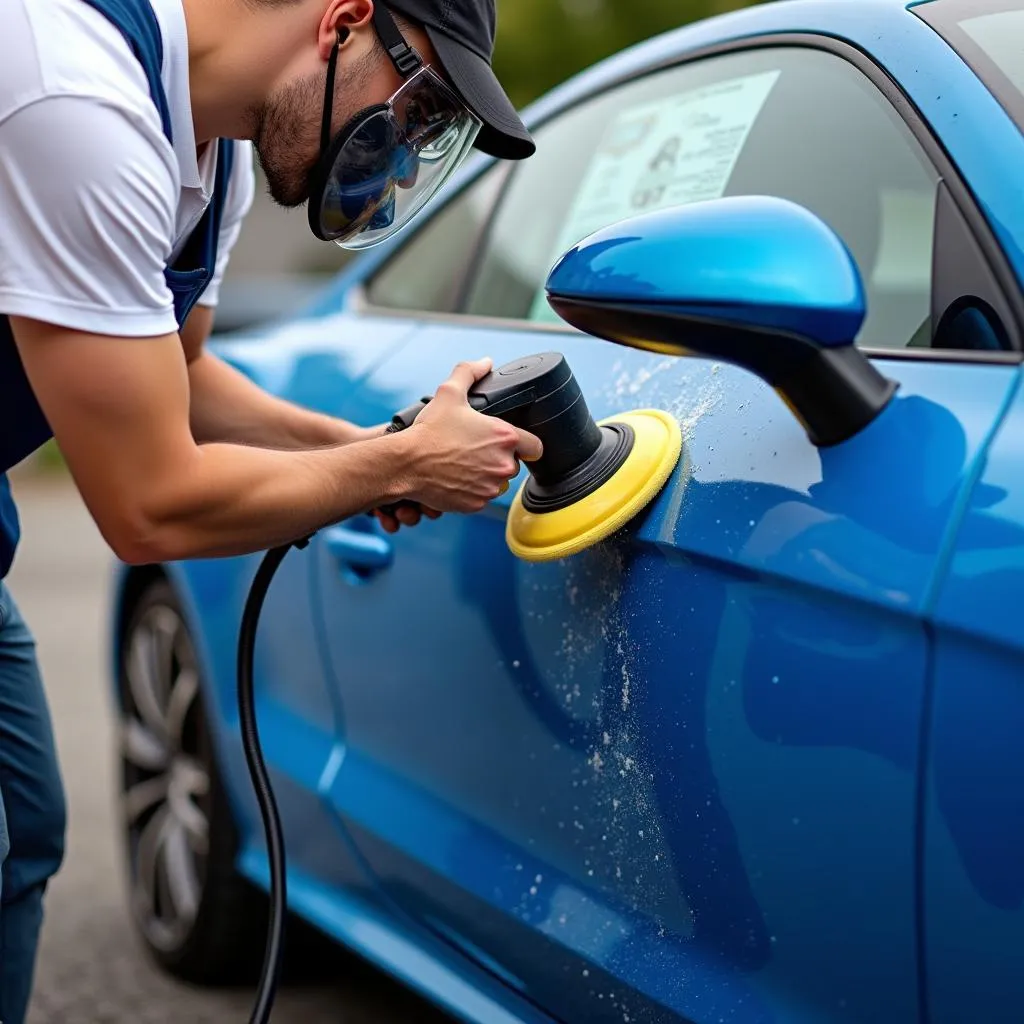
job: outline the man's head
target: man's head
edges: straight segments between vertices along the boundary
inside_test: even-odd
[[[494,0],[387,0],[383,9],[375,11],[374,0],[258,0],[243,0],[244,5],[270,28],[277,25],[281,33],[267,87],[250,106],[244,131],[252,137],[273,198],[284,206],[297,206],[310,198],[311,178],[325,177],[323,149],[339,149],[342,134],[359,127],[373,108],[382,109],[397,92],[401,98],[411,91],[410,82],[421,70],[404,52],[406,44],[437,79],[421,73],[418,82],[440,80],[455,99],[474,124],[471,142],[480,150],[503,158],[520,159],[533,153],[532,140],[490,68],[495,28]],[[330,86],[332,99],[328,134],[323,135],[326,91]],[[402,178],[406,186],[417,177]]]

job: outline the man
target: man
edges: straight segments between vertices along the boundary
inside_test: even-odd
[[[204,349],[224,268],[253,194],[252,144],[277,202],[293,207],[308,200],[310,225],[317,236],[357,248],[403,227],[473,146],[502,158],[527,158],[534,145],[489,67],[496,19],[489,0],[347,0],[6,0],[0,26],[0,507],[0,1021],[19,1024],[26,1014],[46,883],[63,855],[64,803],[48,713],[30,636],[3,581],[14,556],[19,526],[4,472],[54,434],[101,534],[120,558],[133,563],[246,553],[289,541],[350,515],[400,504],[397,511],[376,513],[388,531],[446,512],[475,512],[509,485],[520,460],[540,456],[537,438],[469,409],[466,391],[490,368],[487,360],[458,366],[411,430],[393,435],[318,415],[271,397]]]

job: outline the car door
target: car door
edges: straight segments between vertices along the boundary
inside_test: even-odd
[[[930,1019],[938,1024],[956,1024],[976,1020],[1004,1024],[1019,1021],[1024,1013],[1024,985],[1019,962],[1024,945],[1024,760],[1021,756],[1021,737],[1024,732],[1024,644],[1020,624],[1021,597],[1024,593],[1024,465],[1020,442],[1024,428],[1024,400],[1019,393],[992,447],[983,475],[972,493],[951,560],[951,573],[937,601],[935,666],[924,808],[924,869],[923,876],[925,943]]]
[[[890,80],[840,44],[807,40],[722,53],[645,75],[582,101],[537,129],[538,155],[513,171],[475,257],[459,315],[431,319],[367,382],[363,412],[375,419],[437,385],[457,360],[490,354],[498,363],[545,349],[565,354],[596,418],[637,407],[661,407],[679,418],[685,441],[680,465],[655,503],[614,540],[565,561],[531,565],[511,557],[502,540],[510,493],[475,517],[450,517],[383,540],[375,570],[355,577],[325,539],[316,562],[328,652],[345,712],[345,757],[327,789],[355,840],[393,901],[563,1021],[903,1021],[917,1019],[916,800],[929,637],[923,616],[973,471],[1015,379],[1014,367],[969,349],[1016,344],[993,275],[964,219],[965,192],[890,103]],[[752,374],[724,364],[631,351],[558,327],[542,296],[547,268],[584,233],[641,209],[736,194],[776,194],[807,206],[843,237],[863,275],[870,312],[858,341],[901,387],[888,411],[864,432],[833,448],[817,449],[776,394]],[[985,330],[947,316],[965,280],[986,299]],[[953,272],[938,255],[953,246],[964,256]]]
[[[949,558],[950,573],[936,593],[933,616],[934,667],[927,714],[926,772],[922,782],[922,924],[927,1007],[931,1024],[1010,1024],[1024,1019],[1024,807],[1024,633],[1020,626],[1024,587],[1024,398],[1019,384],[971,491]],[[1014,125],[999,150],[1017,166],[1024,146],[1024,81],[1020,77],[1020,52],[1024,42],[1024,4],[994,0],[943,0],[915,12],[942,35],[985,81]],[[1021,209],[1015,188],[1004,193],[1010,209]],[[1017,241],[1017,278],[1023,270]]]

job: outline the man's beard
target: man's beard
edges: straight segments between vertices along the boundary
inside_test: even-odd
[[[254,148],[267,181],[269,193],[275,202],[284,207],[296,207],[307,201],[309,194],[309,178],[319,152],[320,118],[318,114],[322,106],[326,74],[318,74],[288,85],[254,113],[255,127],[253,135]],[[310,158],[304,158],[301,154],[315,154]]]

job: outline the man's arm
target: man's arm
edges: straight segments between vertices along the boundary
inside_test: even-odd
[[[497,495],[518,470],[516,455],[532,459],[541,453],[537,438],[472,410],[465,399],[472,384],[489,369],[489,362],[461,366],[439,389],[431,411],[407,431],[358,444],[295,452],[219,443],[197,445],[190,430],[188,372],[179,335],[125,339],[85,333],[13,316],[11,325],[24,367],[88,508],[108,543],[122,560],[140,563],[245,553],[297,539],[330,523],[404,497],[443,511],[477,511]]]
[[[269,394],[244,375],[207,350],[205,344],[212,330],[215,311],[212,307],[197,305],[190,314],[181,337],[187,363],[191,396],[190,419],[192,432],[197,442],[230,442],[282,449],[308,449],[348,443],[381,435],[383,427],[364,428],[299,406]]]

